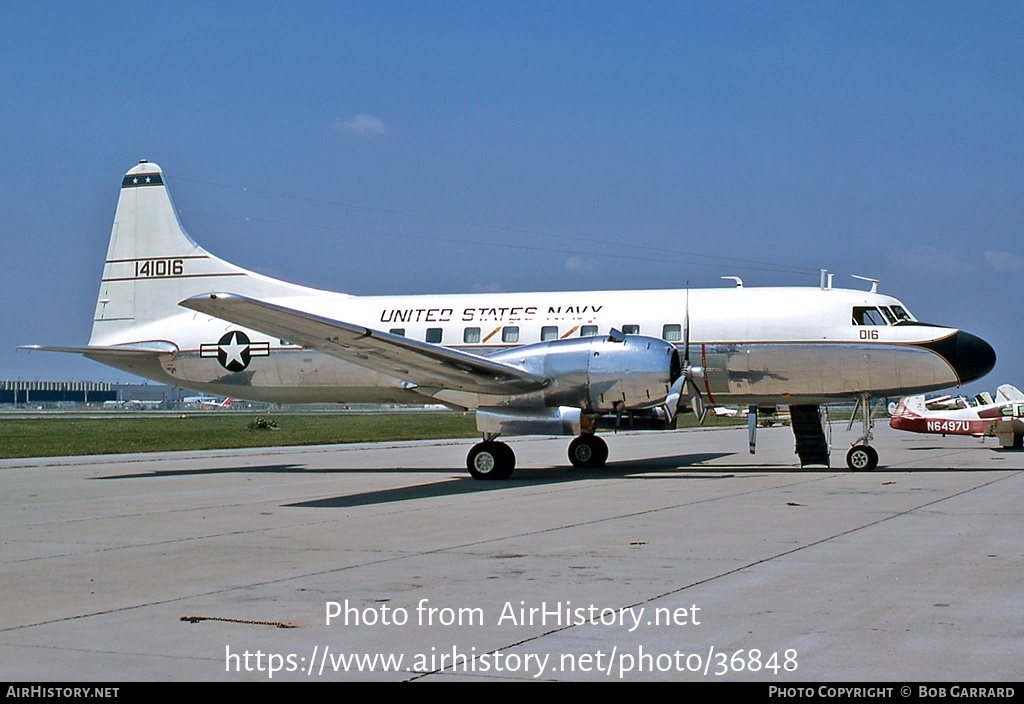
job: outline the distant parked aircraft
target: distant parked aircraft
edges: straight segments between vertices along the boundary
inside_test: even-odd
[[[1024,394],[1011,384],[999,386],[995,398],[979,395],[984,403],[969,403],[966,398],[945,396],[934,399],[927,399],[921,395],[900,398],[890,417],[890,427],[899,430],[921,433],[947,435],[968,435],[980,437],[986,434],[987,426],[1002,416],[1002,409],[1015,402],[1024,402]]]

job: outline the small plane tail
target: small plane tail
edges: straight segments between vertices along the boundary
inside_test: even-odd
[[[180,300],[209,291],[229,291],[262,298],[308,293],[308,289],[248,271],[211,255],[192,240],[181,225],[164,182],[163,172],[157,164],[143,160],[127,172],[122,182],[95,313],[90,346],[122,345],[163,339],[158,326],[149,325],[173,316],[192,314],[177,306]]]
[[[1010,384],[1007,384],[997,387],[997,398],[1010,402],[1024,402],[1024,394],[1014,386]]]
[[[921,395],[916,396],[902,397],[897,404],[891,415],[898,416],[925,416],[926,410],[925,396]]]

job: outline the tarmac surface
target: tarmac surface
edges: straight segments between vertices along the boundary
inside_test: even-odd
[[[789,428],[760,429],[757,455],[747,454],[745,428],[606,435],[612,453],[606,469],[573,470],[564,457],[569,438],[511,438],[519,466],[508,482],[474,482],[464,469],[469,440],[0,461],[0,681],[18,681],[626,680],[809,682],[1019,682],[1024,674],[1024,619],[1020,614],[1024,550],[1024,453],[999,449],[994,440],[917,435],[875,428],[881,467],[871,474],[847,472],[843,455],[855,434],[836,424],[832,469],[798,469]]]

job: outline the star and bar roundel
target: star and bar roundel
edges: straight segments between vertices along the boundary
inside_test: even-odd
[[[252,357],[269,356],[270,352],[270,342],[252,342],[244,332],[238,331],[230,331],[221,337],[217,343],[201,343],[200,348],[200,356],[204,358],[216,357],[221,366],[232,372],[238,372],[247,368]]]

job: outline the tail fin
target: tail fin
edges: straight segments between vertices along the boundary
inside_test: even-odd
[[[899,401],[891,415],[905,417],[920,417],[926,414],[925,398],[922,394],[917,396],[901,397]]]
[[[1003,400],[1014,402],[1019,402],[1024,401],[1024,394],[1014,386],[1010,384],[1007,384],[997,387],[997,397]]]
[[[172,205],[160,167],[153,163],[142,161],[126,173],[122,183],[95,313],[90,345],[120,345],[159,338],[145,324],[184,313],[177,303],[187,297],[210,291],[229,291],[261,298],[301,294],[311,290],[247,271],[211,255],[194,242],[185,232]]]

